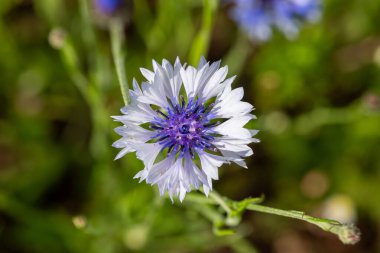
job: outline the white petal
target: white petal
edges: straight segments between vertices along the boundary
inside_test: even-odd
[[[218,178],[218,167],[220,167],[225,161],[222,157],[214,155],[204,152],[198,154],[201,162],[202,169],[208,177],[209,178],[209,184],[211,184],[210,179],[214,179],[217,180]]]
[[[162,148],[160,144],[156,143],[131,143],[131,147],[135,149],[137,157],[144,162],[145,167],[147,167],[147,169],[150,169],[154,163],[158,154]]]
[[[208,68],[206,70],[204,74],[204,78],[205,80],[209,80],[210,78],[219,68],[221,61],[216,61],[218,62],[213,62],[209,67],[207,63]]]
[[[135,78],[133,78],[133,88],[134,92],[138,95],[142,95],[142,92]]]
[[[193,162],[189,155],[186,155],[184,161],[183,173],[182,174],[185,188],[189,191],[190,191],[190,187],[192,186],[196,189],[200,189],[199,188],[203,182],[207,184],[207,177],[204,172],[197,167]]]
[[[170,167],[168,169],[163,175],[158,178],[157,184],[161,193],[168,191],[169,196],[172,200],[173,195],[178,195],[180,191],[180,173],[182,166],[182,159],[177,159],[177,161]]]
[[[210,67],[208,63],[204,62],[206,61],[201,60],[200,64],[197,69],[189,65],[186,69],[184,68],[181,69],[180,74],[188,97],[194,97],[197,95],[201,95],[203,90],[205,86],[210,80],[214,75],[218,69],[220,64],[220,61],[212,63]]]
[[[120,139],[116,141],[112,144],[112,147],[119,148],[123,148],[130,145],[128,145],[128,140],[127,138],[124,138]]]
[[[169,98],[173,101],[175,100],[177,101],[182,82],[180,74],[180,70],[182,67],[178,57],[177,59],[174,66],[174,68],[167,60],[163,60],[162,67],[162,68],[158,67],[157,71],[157,75],[160,75],[162,80],[163,80],[165,88]]]
[[[249,146],[245,145],[249,143],[247,143],[237,142],[241,139],[226,138],[222,137],[216,137],[214,142],[213,144],[220,150],[226,150],[234,152],[239,154],[239,156],[243,156],[244,157],[252,155],[253,153],[252,149]]]
[[[226,84],[225,88],[222,93],[218,95],[217,100],[218,101],[220,102],[221,101],[225,100],[230,93],[231,93],[232,89],[232,81],[231,83],[227,83],[227,86]]]
[[[190,66],[186,68],[187,69],[181,68],[180,73],[186,93],[188,97],[194,97],[195,95],[195,80],[197,72],[197,71],[194,67]]]
[[[155,60],[152,60],[152,66],[153,64],[154,73],[157,69],[158,64],[159,65]]]
[[[207,186],[208,185],[203,185],[203,190],[205,195],[208,196],[210,191],[211,190],[213,189]]]
[[[112,116],[112,118],[125,124],[132,123],[136,124],[141,124],[152,121],[156,115],[156,114],[151,108],[149,105],[140,103],[134,103],[122,108],[122,113],[126,115],[118,116]]]
[[[259,131],[260,130],[249,130],[251,134],[251,136],[255,136]],[[254,142],[259,142],[258,138],[257,140],[256,138]]]
[[[159,181],[161,176],[165,174],[172,166],[174,161],[173,157],[169,157],[165,159],[154,165],[149,172],[149,174],[147,177],[147,183],[151,184],[155,184]]]
[[[242,139],[251,137],[251,133],[247,129],[243,128],[244,125],[248,123],[248,121],[249,121],[255,117],[252,115],[244,115],[246,116],[236,117],[232,118],[213,128],[212,130],[222,135],[239,138]]]
[[[140,68],[140,70],[142,74],[147,80],[148,82],[152,83],[154,79],[154,72],[153,72],[149,70],[144,68]]]
[[[165,94],[160,91],[161,90],[156,88],[152,85],[148,86],[144,86],[146,87],[143,92],[144,95],[139,97],[138,100],[138,101],[142,103],[158,105],[158,106],[165,107],[165,105],[162,99],[165,95]]]
[[[214,96],[222,91],[227,83],[222,84],[223,81],[226,77],[228,72],[228,68],[229,67],[225,66],[215,72],[204,86],[202,90],[199,90],[199,94],[197,94],[205,100],[205,101]]]
[[[124,156],[125,154],[136,151],[134,150],[133,149],[129,147],[126,147],[122,149],[116,156],[114,160],[117,160]]]
[[[205,63],[200,69],[198,66],[198,71],[196,81],[196,88],[194,91],[196,95],[197,95],[201,94],[205,86],[209,80],[214,74],[218,69],[221,61],[218,61],[213,63],[212,62],[211,66],[207,63]]]
[[[172,90],[174,97],[178,98],[180,90],[182,85],[182,81],[180,73],[180,71],[182,67],[181,63],[178,57],[177,58],[174,65],[174,72],[172,77],[171,78],[171,84]]]
[[[253,110],[253,106],[249,103],[240,101],[244,94],[243,88],[238,88],[231,91],[230,84],[229,84],[218,98],[214,108],[213,113],[215,113],[216,117],[224,118],[237,117],[242,116],[249,113]]]
[[[237,154],[233,152],[226,150],[220,150],[224,157],[229,160],[235,163],[244,168],[247,168],[247,166],[243,158],[242,158]]]
[[[120,135],[126,137],[131,140],[133,141],[142,142],[146,142],[151,139],[151,138],[154,134],[155,133],[151,131],[134,124],[127,123],[123,126],[115,128],[115,132],[116,132]]]
[[[148,175],[149,171],[150,170],[144,169],[140,171],[134,176],[134,180],[135,179],[139,178],[140,179],[139,182],[140,183],[144,180],[145,180]]]
[[[221,136],[219,137],[215,137],[215,142],[218,143],[222,143],[226,142],[232,145],[245,145],[249,144],[253,142],[255,142],[256,139],[254,138],[246,138],[242,139],[231,137],[225,136]],[[254,131],[253,129],[252,131]]]
[[[180,192],[179,196],[180,202],[184,202],[183,201],[187,192],[185,188],[181,185],[180,188]]]
[[[204,56],[201,56],[200,60],[198,64],[198,70],[199,70],[204,67],[207,63],[208,65],[208,63]]]
[[[253,107],[250,103],[246,102],[242,102],[241,101],[229,104],[228,104],[221,106],[215,105],[218,106],[220,108],[217,112],[217,116],[216,117],[226,118],[243,116],[244,115],[249,113],[252,111]]]
[[[246,145],[256,141],[258,139],[252,138],[246,138],[242,139],[224,136],[220,136],[222,137],[216,137],[214,143],[213,143],[221,152],[226,159],[234,162],[241,166],[246,168],[246,165],[243,158],[241,157],[246,157],[252,155],[253,153],[252,149],[248,146]]]
[[[149,76],[151,85],[144,83],[142,85],[144,96],[139,98],[139,101],[149,104],[154,104],[162,107],[166,107],[168,106],[166,97],[173,98],[173,94],[170,79],[173,78],[174,73],[173,72],[173,68],[169,62],[163,59],[163,66],[160,65],[153,61],[154,71],[154,75],[152,78],[151,73],[143,72]]]
[[[164,89],[166,97],[173,98],[173,96],[171,84],[171,79],[173,76],[173,67],[170,63],[165,60],[163,60],[163,64],[162,66],[158,65],[155,74],[155,85],[158,85]]]

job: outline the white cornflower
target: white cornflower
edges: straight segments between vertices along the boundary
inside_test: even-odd
[[[227,66],[219,68],[220,61],[209,64],[203,57],[197,67],[181,65],[178,57],[173,67],[166,59],[160,65],[153,60],[153,72],[142,68],[141,72],[148,82],[143,82],[140,88],[137,82],[133,79],[133,90],[130,90],[131,103],[121,109],[123,116],[113,116],[115,120],[123,123],[122,127],[118,127],[114,130],[123,137],[112,145],[122,149],[116,157],[118,159],[130,152],[136,152],[137,157],[144,162],[145,168],[134,177],[153,185],[157,184],[161,195],[167,191],[171,199],[177,195],[182,202],[187,192],[202,187],[206,196],[212,188],[212,180],[218,180],[218,169],[222,164],[234,162],[241,166],[247,168],[243,158],[254,154],[248,144],[259,141],[253,137],[258,131],[243,128],[255,116],[249,113],[254,109],[251,104],[241,101],[244,93],[242,88],[232,89],[231,85],[236,76],[226,79],[228,70]]]

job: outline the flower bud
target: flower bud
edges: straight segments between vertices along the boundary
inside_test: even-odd
[[[359,229],[354,225],[352,224],[348,224],[350,225],[342,225],[338,231],[337,232],[339,239],[345,244],[351,244],[351,245],[355,244],[360,241],[361,234]]]
[[[133,4],[131,0],[93,0],[93,15],[96,23],[97,23],[101,26],[105,26],[112,20],[117,19],[123,22],[123,23],[127,22],[130,18]]]
[[[65,42],[67,35],[65,30],[61,28],[58,27],[51,30],[48,37],[49,44],[55,49],[61,49],[63,46]]]
[[[123,0],[94,0],[94,4],[98,12],[104,15],[108,15],[107,16],[111,15],[111,16],[116,13],[118,9],[122,6],[123,2]]]

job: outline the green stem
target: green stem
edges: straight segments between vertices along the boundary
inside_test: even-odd
[[[325,231],[330,232],[337,235],[344,244],[354,244],[360,240],[360,231],[352,224],[346,225],[334,220],[317,218],[307,215],[303,212],[291,210],[286,210],[265,206],[257,203],[263,199],[261,198],[250,198],[240,201],[234,201],[222,196],[215,191],[209,193],[211,200],[203,195],[204,200],[201,199],[199,194],[194,196],[189,200],[205,205],[209,204],[218,205],[223,208],[227,215],[225,222],[225,225],[237,225],[240,221],[243,210],[247,210],[270,214],[301,220],[317,226]],[[232,221],[239,221],[237,222],[230,222]]]
[[[87,56],[88,56],[90,61],[89,64],[95,64],[94,58],[95,60],[94,53],[98,50],[95,50],[96,44],[96,39],[94,30],[92,24],[91,26],[90,8],[87,0],[80,0],[79,2],[79,6],[82,22],[81,26],[83,30],[82,35],[83,40],[87,46],[86,50]]]
[[[193,43],[192,47],[190,51],[189,60],[191,64],[196,65],[202,55],[206,55],[207,54],[209,42],[213,24],[214,18],[218,5],[218,0],[203,0],[203,6],[204,4],[203,13],[203,19],[201,28],[199,32],[196,36]]]
[[[249,204],[246,209],[248,210],[260,212],[265,213],[272,214],[285,217],[297,219],[306,221],[305,216],[306,215],[302,212],[289,210],[290,211],[265,206],[256,204]]]
[[[188,201],[200,204],[208,204],[212,205],[217,204],[214,200],[209,198],[205,198],[203,195],[195,193],[191,193],[186,196],[186,201]]]
[[[210,191],[209,195],[211,198],[215,200],[215,202],[219,204],[226,212],[227,213],[231,213],[232,211],[230,207],[228,205],[224,200],[222,196],[220,196],[220,194],[215,191],[211,192]]]
[[[317,218],[307,215],[303,212],[291,210],[285,210],[264,206],[256,204],[249,204],[246,209],[248,210],[277,215],[280,216],[292,218],[304,221],[315,225],[319,227],[325,231],[330,232],[337,235],[341,241],[345,244],[353,244],[357,243],[360,239],[360,231],[355,225],[351,224],[346,225],[334,220]]]
[[[62,47],[60,51],[63,62],[72,80],[83,97],[88,103],[89,99],[87,92],[87,89],[88,81],[86,77],[81,71],[78,57],[70,39],[66,37]]]
[[[110,22],[111,41],[112,47],[112,53],[118,79],[122,95],[125,105],[129,103],[130,98],[129,97],[129,89],[126,76],[125,70],[124,55],[122,51],[122,46],[124,38],[123,33],[123,24],[120,19],[115,19]]]

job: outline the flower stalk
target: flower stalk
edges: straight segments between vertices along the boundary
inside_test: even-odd
[[[223,222],[219,221],[216,225],[214,221],[214,231],[216,231],[215,226],[218,228],[224,228],[222,231],[226,230],[225,226],[230,227],[237,226],[240,222],[243,212],[247,210],[275,215],[285,217],[301,220],[317,226],[323,230],[337,235],[341,242],[345,244],[356,244],[360,239],[360,230],[353,224],[343,224],[334,220],[318,218],[305,214],[304,212],[292,210],[286,210],[265,206],[260,204],[264,199],[263,197],[257,198],[248,198],[241,201],[234,201],[220,195],[215,190],[209,193],[209,198],[198,194],[190,194],[187,199],[189,201],[195,202],[202,205],[218,205],[227,215]],[[225,234],[217,232],[218,235],[223,235]],[[231,229],[227,229],[227,231],[231,231]]]
[[[110,21],[110,33],[112,50],[112,54],[115,67],[118,80],[120,86],[121,92],[125,105],[129,105],[128,104],[130,100],[129,95],[129,88],[128,86],[125,68],[124,55],[122,48],[123,43],[125,39],[123,32],[123,23],[120,19],[116,18]]]
[[[323,230],[337,235],[341,241],[345,244],[356,244],[360,239],[360,231],[355,225],[351,224],[343,224],[337,221],[328,219],[323,219],[310,216],[305,214],[304,212],[291,210],[284,210],[265,206],[257,204],[251,204],[247,206],[247,210],[255,211],[265,213],[301,220],[317,226]]]
[[[219,0],[203,0],[203,6],[202,25],[198,33],[195,38],[190,51],[189,59],[191,64],[195,64],[198,62],[202,55],[207,55],[208,48],[209,46],[209,42],[216,11],[219,4]]]

